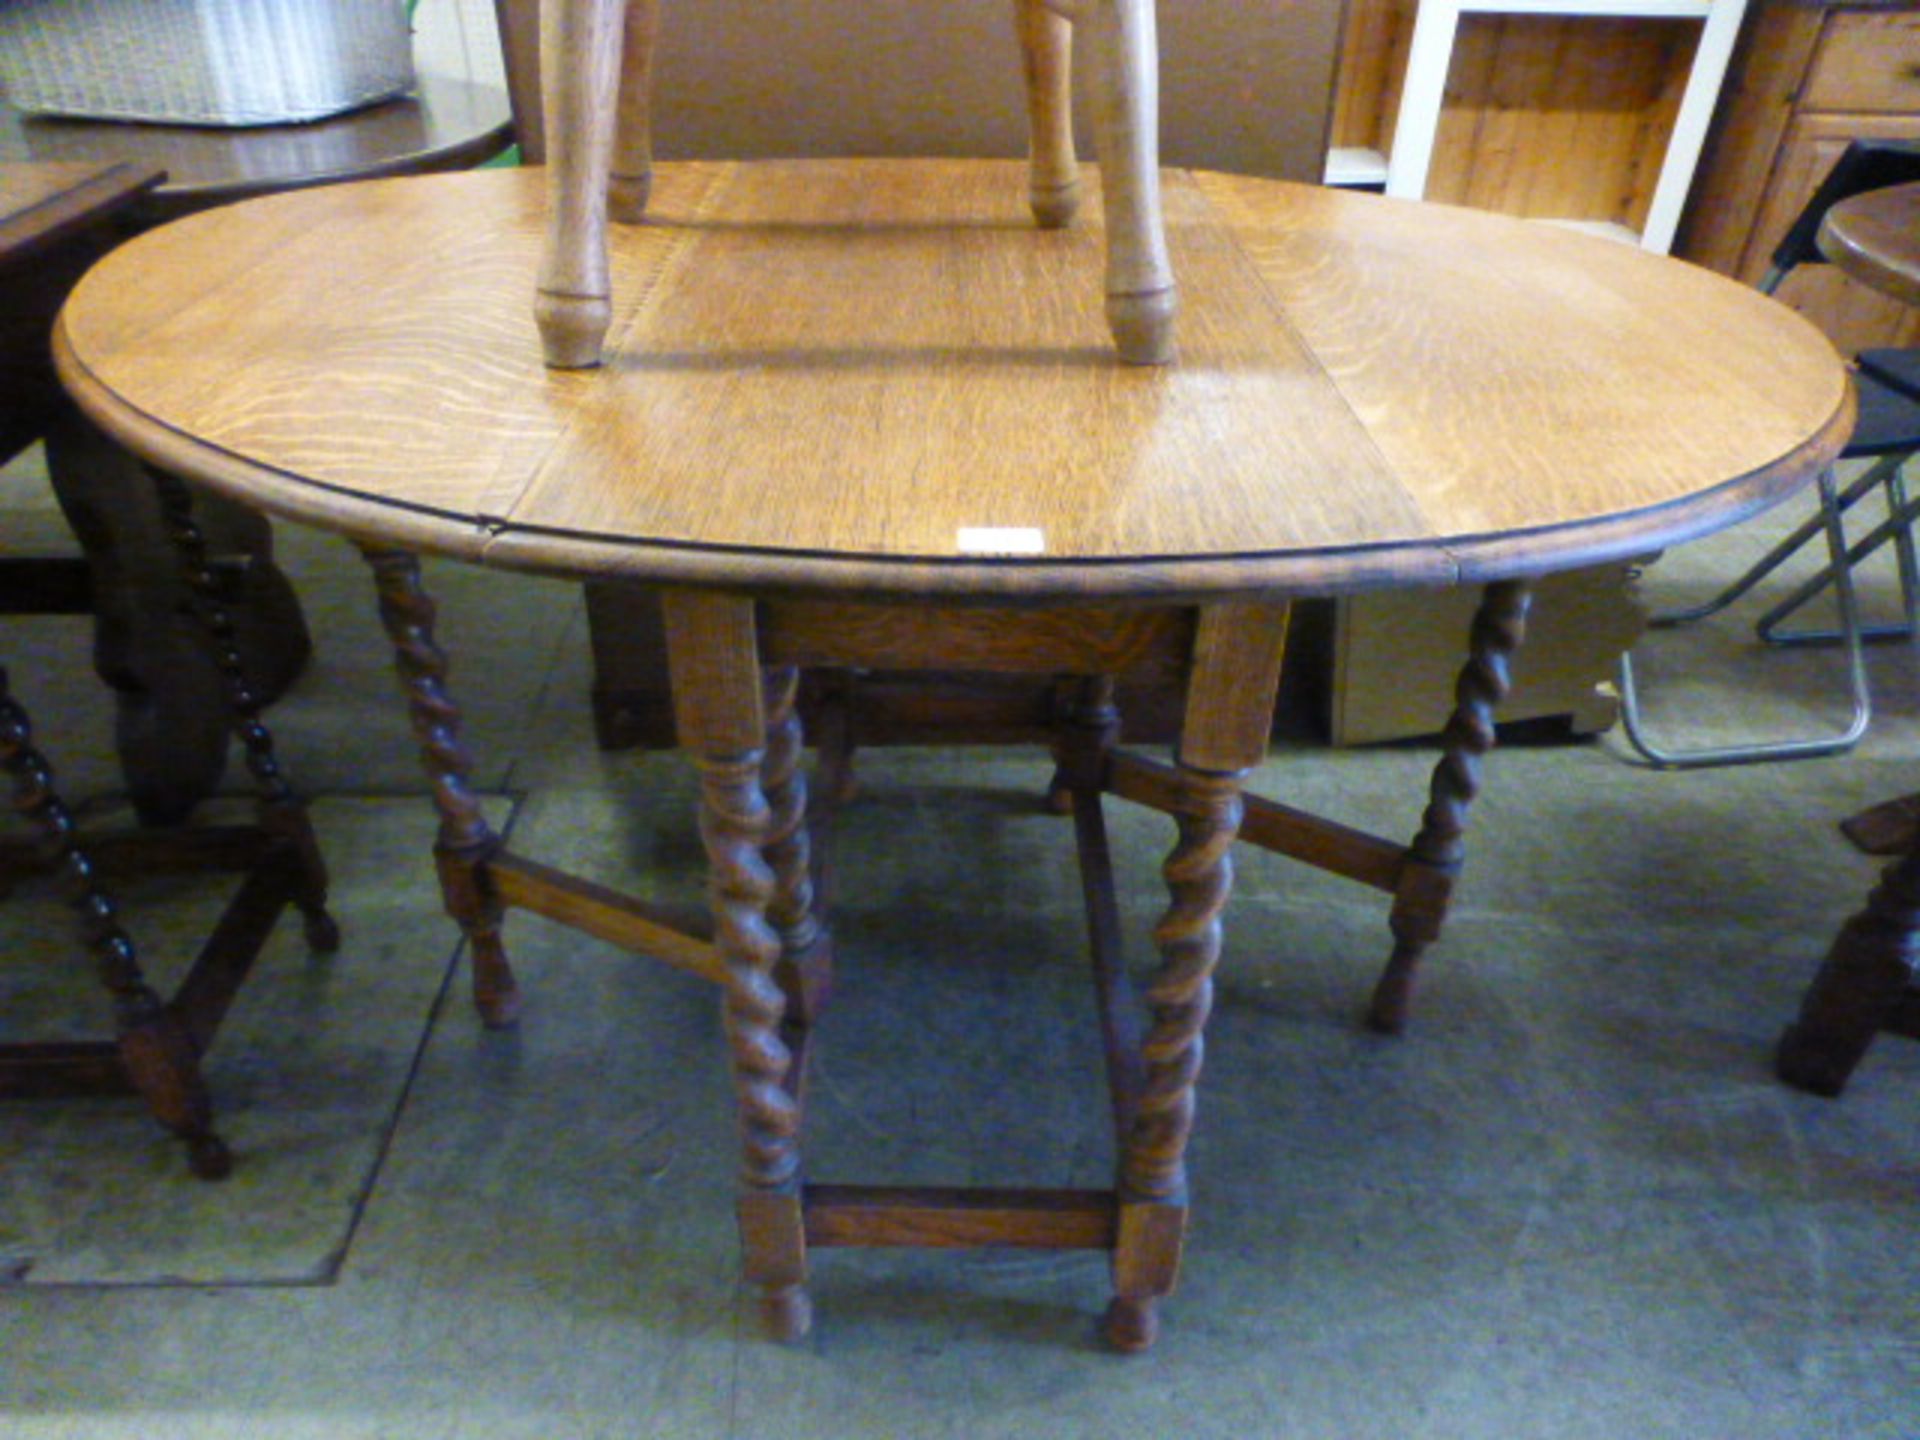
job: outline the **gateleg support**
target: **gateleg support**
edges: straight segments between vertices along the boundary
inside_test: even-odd
[[[807,1332],[811,1311],[805,1288],[805,1234],[801,1203],[799,1068],[789,1043],[788,998],[776,976],[785,949],[769,908],[795,918],[807,869],[805,851],[787,853],[777,874],[766,853],[779,821],[763,787],[768,731],[754,602],[744,595],[672,589],[661,596],[677,734],[701,775],[701,836],[707,855],[715,945],[722,966],[723,1010],[741,1137],[739,1207],[747,1277],[761,1288],[764,1317],[774,1337],[792,1341]]]
[[[1495,709],[1511,688],[1511,661],[1523,642],[1531,597],[1528,581],[1509,580],[1487,584],[1469,631],[1469,655],[1456,681],[1455,705],[1443,733],[1443,756],[1435,769],[1420,829],[1409,846],[1397,881],[1390,925],[1395,945],[1368,1007],[1368,1023],[1377,1030],[1398,1034],[1406,1027],[1417,969],[1425,951],[1439,936],[1464,855],[1464,833],[1471,807],[1482,788],[1482,759],[1495,747]]]

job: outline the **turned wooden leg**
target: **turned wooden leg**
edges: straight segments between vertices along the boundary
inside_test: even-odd
[[[831,940],[815,894],[808,820],[808,787],[801,765],[804,737],[797,702],[801,676],[796,666],[769,668],[765,686],[766,742],[760,781],[771,813],[764,849],[775,883],[766,914],[780,938],[782,951],[777,971],[792,1020],[801,1025],[813,1024],[825,1006],[831,987]]]
[[[1434,772],[1421,827],[1409,847],[1389,918],[1395,946],[1372,997],[1367,1019],[1374,1028],[1389,1033],[1400,1033],[1406,1025],[1415,974],[1423,952],[1440,934],[1464,855],[1464,831],[1471,806],[1481,789],[1481,759],[1495,746],[1495,709],[1511,688],[1511,659],[1523,641],[1531,594],[1524,580],[1488,584],[1470,629],[1469,656],[1456,681],[1455,706],[1443,733],[1443,756]]]
[[[1114,1294],[1103,1325],[1110,1344],[1129,1353],[1149,1347],[1157,1332],[1157,1302],[1175,1288],[1187,1219],[1186,1147],[1194,1119],[1195,1089],[1203,1059],[1203,1029],[1213,1000],[1211,976],[1222,946],[1222,919],[1232,880],[1231,852],[1242,819],[1241,778],[1266,752],[1288,618],[1285,603],[1221,603],[1202,608],[1188,680],[1182,731],[1176,754],[1179,791],[1174,804],[1179,837],[1162,870],[1172,901],[1153,932],[1162,962],[1143,992],[1151,1021],[1140,1051],[1141,1081],[1120,1152],[1118,1231],[1112,1265]]]
[[[1075,789],[1098,791],[1103,780],[1107,757],[1119,737],[1120,715],[1114,702],[1116,683],[1111,676],[1081,677],[1067,723],[1058,730],[1054,744],[1055,770],[1047,789],[1045,803],[1049,812],[1066,816],[1073,811]]]
[[[1176,294],[1165,242],[1159,180],[1157,134],[1157,56],[1153,0],[1088,0],[1081,18],[1091,44],[1096,141],[1100,161],[1107,237],[1107,314],[1121,360],[1134,364],[1163,364],[1172,360]]]
[[[261,828],[288,845],[298,859],[297,881],[291,897],[301,914],[309,947],[321,953],[333,953],[340,945],[339,927],[327,909],[328,874],[303,801],[285,778],[276,755],[272,734],[260,717],[263,702],[251,683],[233,617],[208,562],[206,541],[194,517],[191,491],[178,477],[154,469],[151,474],[162,518],[172,541],[223,682],[230,727],[243,748],[245,762],[259,795]]]
[[[465,935],[471,953],[474,1003],[485,1026],[502,1029],[517,1019],[522,1000],[501,939],[503,910],[485,868],[501,846],[468,782],[473,768],[472,756],[460,738],[461,713],[445,688],[449,661],[434,639],[435,604],[422,586],[418,559],[412,552],[361,547],[374,574],[382,623],[395,649],[396,665],[440,821],[435,856],[445,908]]]
[[[762,785],[765,724],[753,605],[746,598],[706,592],[668,591],[663,602],[678,735],[701,773],[701,833],[708,857],[716,944],[725,965],[723,1012],[742,1134],[742,1167],[738,1210],[746,1278],[761,1288],[763,1315],[771,1333],[781,1340],[797,1340],[810,1326],[798,1140],[800,1117],[793,1053],[781,1036],[787,999],[774,973],[782,952],[781,937],[768,922],[767,911],[783,884],[797,900],[797,882],[778,882],[763,852],[776,824]]]
[[[133,943],[118,924],[115,909],[97,885],[92,863],[75,842],[73,820],[55,790],[50,768],[33,743],[29,716],[12,696],[6,670],[0,666],[0,763],[11,779],[13,805],[39,830],[68,902],[95,957],[97,972],[112,1000],[118,1049],[129,1078],[156,1118],[185,1143],[192,1171],[205,1180],[224,1178],[232,1169],[231,1153],[212,1129],[212,1108],[190,1034],[144,979]]]
[[[1914,981],[1916,962],[1920,960],[1920,847],[1885,869],[1862,910],[1845,922],[1802,1001],[1797,1019],[1783,1034],[1776,1055],[1776,1071],[1786,1082],[1824,1096],[1838,1096],[1879,1031],[1893,1018]]]
[[[1156,1301],[1174,1289],[1187,1217],[1187,1191],[1184,1153],[1193,1124],[1196,1084],[1203,1060],[1203,1028],[1212,1004],[1212,972],[1222,949],[1221,917],[1232,885],[1231,853],[1242,815],[1239,773],[1213,774],[1181,766],[1182,805],[1191,809],[1177,817],[1179,840],[1162,869],[1173,901],[1153,932],[1162,963],[1143,993],[1152,1019],[1142,1047],[1143,1083],[1121,1165],[1120,1229],[1114,1264],[1114,1295],[1105,1320],[1107,1339],[1119,1350],[1131,1352],[1148,1348],[1157,1335]]]
[[[658,28],[658,0],[625,0],[613,150],[608,180],[608,207],[611,218],[622,223],[638,223],[644,218],[650,198],[652,178],[652,155],[650,109],[654,52]]]
[[[1015,20],[1021,49],[1029,122],[1029,161],[1030,203],[1036,223],[1046,229],[1068,225],[1078,210],[1081,191],[1074,145],[1071,99],[1072,21],[1042,0],[1015,0]]]
[[[606,248],[607,189],[622,36],[623,0],[548,0],[542,5],[541,64],[545,105],[549,210],[535,309],[547,364],[558,369],[597,366],[611,314]]]

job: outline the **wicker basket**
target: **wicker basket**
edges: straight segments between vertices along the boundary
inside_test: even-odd
[[[410,39],[403,0],[0,0],[0,85],[11,104],[25,112],[217,126],[265,125],[318,119],[395,95],[413,84]]]

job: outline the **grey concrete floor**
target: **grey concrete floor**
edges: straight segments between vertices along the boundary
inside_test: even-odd
[[[1920,783],[1913,656],[1876,656],[1881,720],[1858,753],[1838,760],[1674,776],[1628,763],[1617,740],[1498,751],[1472,825],[1470,866],[1407,1036],[1389,1041],[1356,1024],[1385,947],[1384,898],[1262,854],[1242,853],[1192,1155],[1195,1219],[1183,1281],[1154,1352],[1121,1360],[1094,1338],[1106,1284],[1099,1256],[841,1250],[816,1257],[817,1328],[794,1348],[760,1340],[738,1278],[729,1200],[735,1145],[714,998],[697,981],[520,916],[508,934],[530,1003],[516,1033],[486,1034],[472,1018],[424,848],[431,824],[358,560],[338,541],[281,530],[320,647],[312,670],[272,716],[337,869],[343,953],[320,963],[277,941],[214,1052],[209,1075],[241,1165],[226,1186],[200,1186],[132,1102],[0,1109],[0,1436],[442,1437],[763,1436],[1906,1437],[1920,1432],[1920,1047],[1883,1040],[1839,1103],[1790,1092],[1770,1077],[1769,1050],[1832,933],[1876,871],[1834,834],[1834,819]],[[1067,834],[1033,805],[1046,763],[1014,752],[870,754],[842,840],[841,991],[824,1030],[807,1144],[816,1178],[1100,1185],[1110,1163]],[[584,618],[573,588],[439,565],[430,569],[492,812],[524,852],[673,900],[700,894],[688,775],[674,756],[601,755],[590,739]],[[1733,630],[1720,641],[1664,640],[1648,681],[1709,734],[1831,715],[1831,660],[1753,655]],[[117,783],[81,621],[8,621],[0,645],[84,814],[109,818]],[[1305,742],[1281,747],[1256,781],[1269,794],[1398,836],[1415,825],[1434,753],[1420,746],[1333,752]],[[1115,843],[1136,963],[1157,906],[1166,821],[1115,807]],[[1656,599],[1678,599],[1734,568],[1755,543],[1744,535],[1675,554],[1654,572]],[[161,953],[189,943],[204,898],[136,894],[125,909]],[[4,474],[8,532],[61,543],[29,462]],[[42,970],[75,963],[45,910],[0,937]]]

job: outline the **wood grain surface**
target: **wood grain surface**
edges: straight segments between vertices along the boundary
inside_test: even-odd
[[[1877,290],[1911,305],[1920,305],[1920,184],[1908,184],[1866,193],[1842,202],[1826,212],[1817,238],[1820,251],[1838,267]]]
[[[165,177],[159,167],[107,161],[73,162],[15,162],[0,160],[0,265],[11,265],[79,228],[94,223],[158,184]]]
[[[1703,534],[1792,492],[1834,454],[1852,422],[1845,371],[1823,337],[1783,307],[1696,268],[1506,217],[1261,180],[1167,171],[1168,240],[1185,302],[1178,362],[1153,372],[1114,363],[1100,313],[1098,204],[1068,231],[1035,228],[1014,162],[849,161],[660,165],[649,224],[617,230],[610,362],[598,372],[546,373],[524,298],[536,263],[543,202],[539,175],[500,171],[372,183],[250,202],[141,237],[91,274],[67,308],[59,342],[64,375],[94,418],[137,451],[294,518],[517,568],[660,581],[1036,599],[1326,591],[1531,573],[1612,558]]]

